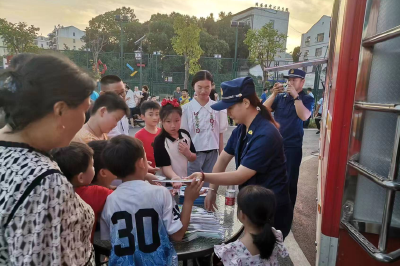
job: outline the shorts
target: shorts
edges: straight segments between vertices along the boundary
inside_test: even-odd
[[[130,114],[131,116],[129,117],[134,118],[135,115],[140,115],[140,108],[136,107],[132,108],[130,108]]]

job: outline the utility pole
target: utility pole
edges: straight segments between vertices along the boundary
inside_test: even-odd
[[[139,43],[139,50],[137,51],[135,51],[135,56],[136,60],[140,60],[140,88],[142,88],[143,84],[142,85],[143,79],[142,67],[143,63],[143,55],[142,44],[144,39],[145,41],[146,35],[145,35],[142,37],[133,44],[138,45]]]
[[[119,22],[120,26],[120,63],[120,78],[123,78],[123,41],[123,23],[125,23],[129,22],[128,16],[124,15],[121,19],[121,15],[116,15],[115,17],[115,21],[118,22]]]
[[[237,76],[237,65],[238,65],[237,61],[237,57],[238,41],[238,28],[244,28],[246,24],[244,23],[246,22],[231,21],[231,27],[232,27],[236,28],[235,35],[235,52],[233,66],[233,77],[236,78]]]
[[[140,88],[141,90],[143,83],[142,85],[143,77],[142,67],[143,57],[142,45],[142,41],[141,39],[139,49],[141,54],[140,59]]]

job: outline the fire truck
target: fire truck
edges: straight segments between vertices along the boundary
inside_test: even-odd
[[[400,142],[400,0],[335,0],[333,7],[330,34],[329,55],[327,60],[315,60],[269,69],[275,71],[314,65],[327,64],[320,144],[318,180],[316,248],[317,252],[316,265],[385,265],[389,263],[400,266],[400,200],[398,192],[400,188],[399,170]]]

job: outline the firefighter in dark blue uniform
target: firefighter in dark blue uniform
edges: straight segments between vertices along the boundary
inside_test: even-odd
[[[239,189],[249,185],[259,185],[267,188],[273,191],[275,195],[277,203],[274,224],[275,228],[282,231],[285,238],[289,232],[293,217],[293,212],[289,194],[289,185],[286,171],[286,167],[283,143],[283,139],[278,130],[278,126],[272,117],[270,112],[264,107],[258,98],[255,90],[254,81],[249,77],[223,82],[221,85],[223,96],[221,101],[211,106],[212,109],[217,110],[228,109],[228,114],[238,125],[233,131],[224,149],[221,153],[215,165],[212,173],[193,173],[190,178],[204,178],[205,182],[210,182],[210,187],[214,189],[209,191],[205,200],[205,208],[211,211],[216,199],[216,193],[219,185],[239,185]],[[226,168],[232,158],[235,158],[236,167],[236,171],[226,172]]]
[[[289,192],[293,208],[293,210],[296,202],[297,192],[297,186],[299,174],[299,170],[302,158],[302,148],[304,131],[303,130],[303,121],[306,121],[310,117],[314,104],[314,99],[310,96],[303,92],[303,88],[305,81],[305,72],[299,69],[290,69],[287,76],[284,77],[288,79],[288,84],[286,90],[283,85],[284,84],[276,83],[272,89],[272,95],[264,102],[264,106],[272,112],[274,112],[274,118],[280,125],[280,132],[283,138],[285,151],[287,172],[289,179]]]

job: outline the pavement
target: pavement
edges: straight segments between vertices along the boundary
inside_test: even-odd
[[[317,187],[318,156],[319,142],[319,135],[316,135],[316,129],[306,129],[304,134],[303,145],[303,155],[298,184],[298,192],[291,232],[285,240],[285,245],[289,252],[289,257],[279,260],[280,266],[304,266],[315,265],[316,255],[315,238],[316,240],[316,209]],[[229,127],[224,134],[224,143],[226,144],[232,132],[235,127]],[[233,159],[227,167],[226,171],[235,171],[235,163]],[[129,134],[133,136],[140,128],[131,128]],[[221,186],[218,193],[224,193],[226,187]]]

